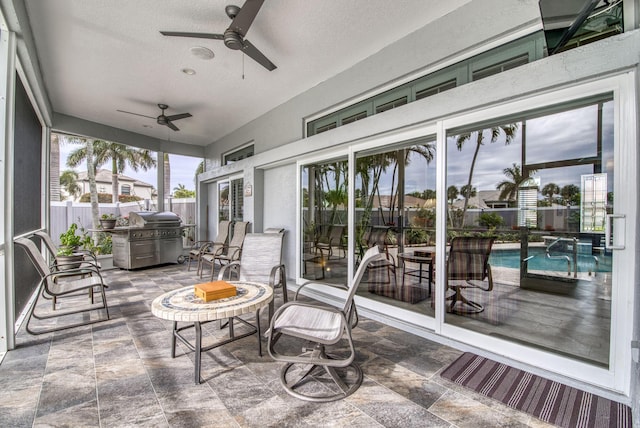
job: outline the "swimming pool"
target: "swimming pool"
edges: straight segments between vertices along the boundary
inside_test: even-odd
[[[545,248],[529,248],[528,257],[534,256],[528,262],[528,270],[539,270],[567,272],[567,262],[563,259],[550,259],[546,257]],[[488,262],[493,266],[520,269],[520,249],[493,249]],[[592,255],[578,254],[577,258],[578,266],[578,272],[593,272],[596,268],[594,257]],[[598,255],[598,267],[597,272],[611,272],[611,255]],[[566,255],[572,258],[572,253],[557,253],[560,255]],[[573,265],[571,269],[573,272]]]

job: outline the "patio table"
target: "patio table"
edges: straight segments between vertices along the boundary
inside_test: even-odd
[[[228,281],[237,288],[237,296],[205,302],[194,295],[194,286],[189,286],[171,291],[159,296],[152,302],[151,309],[153,315],[162,319],[173,321],[173,327],[171,345],[171,357],[175,359],[176,338],[183,342],[187,348],[195,352],[195,383],[200,385],[201,353],[242,338],[258,333],[258,347],[259,355],[262,356],[262,349],[260,337],[260,326],[259,311],[273,300],[273,289],[266,284],[252,282]],[[202,348],[202,334],[201,325],[207,322],[228,319],[229,338]],[[234,320],[238,320],[251,328],[251,331],[235,336],[233,325]],[[191,327],[195,327],[195,344],[190,343],[180,332]],[[254,312],[257,316],[255,325],[239,317],[241,315]],[[178,328],[178,322],[185,322],[190,324]]]
[[[431,294],[431,284],[433,281],[433,262],[435,257],[435,253],[430,251],[423,251],[421,255],[418,255],[414,252],[406,252],[398,254],[398,259],[402,266],[403,274],[403,286],[404,284],[406,275],[413,276],[418,278],[418,283],[421,284],[423,277],[423,265],[428,265],[428,289],[429,297]],[[415,269],[406,269],[406,262],[417,263],[419,268]]]

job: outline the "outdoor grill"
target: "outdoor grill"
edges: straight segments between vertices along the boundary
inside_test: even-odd
[[[119,227],[112,230],[113,254],[113,260],[114,266],[126,269],[132,269],[168,263],[177,263],[182,256],[182,228],[179,216],[172,212],[148,212],[129,212],[129,227]]]

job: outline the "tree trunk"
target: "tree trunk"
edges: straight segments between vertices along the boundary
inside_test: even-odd
[[[86,154],[87,175],[89,183],[92,219],[92,229],[97,229],[99,224],[99,208],[97,187],[95,177],[95,172],[93,148],[93,144],[94,140],[87,140],[86,145]],[[94,243],[98,234],[94,233]]]
[[[467,191],[464,196],[464,201],[463,208],[462,217],[460,221],[460,228],[464,228],[465,222],[465,218],[468,204],[468,200],[470,196],[472,187],[471,186],[474,169],[480,147],[482,145],[483,135],[483,130],[479,130],[477,138],[476,146],[470,169],[468,181],[467,186]]]
[[[117,163],[114,155],[112,159],[112,203],[116,204],[117,203],[119,199],[118,198],[119,187],[118,176]]]

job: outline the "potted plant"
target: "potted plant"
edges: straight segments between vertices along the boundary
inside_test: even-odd
[[[75,254],[75,252],[83,243],[83,238],[75,233],[78,227],[76,223],[72,223],[67,231],[61,234],[60,239],[61,245],[59,246],[56,258],[56,262],[61,265],[61,269],[70,269],[79,267],[83,258],[83,254]]]
[[[103,214],[100,219],[100,224],[102,229],[107,230],[113,229],[115,227],[116,223],[116,217],[112,214]]]

